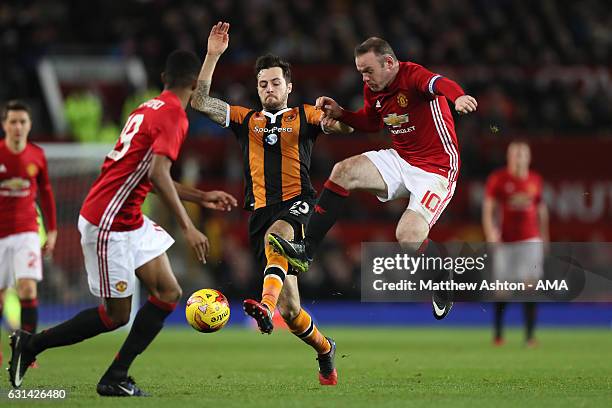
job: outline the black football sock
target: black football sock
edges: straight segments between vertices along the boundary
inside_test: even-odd
[[[144,351],[154,339],[163,327],[165,319],[169,316],[176,307],[176,303],[172,303],[164,302],[150,295],[148,300],[139,310],[135,318],[128,336],[114,360],[102,378],[102,380],[119,380],[124,379],[127,375],[129,368],[136,357]]]
[[[105,307],[101,305],[99,307],[87,309],[82,311],[71,319],[53,327],[33,335],[27,346],[28,351],[37,354],[49,348],[58,347],[74,344],[103,333],[111,331],[118,327],[112,321],[108,316]]]
[[[307,225],[305,236],[306,253],[309,258],[312,258],[316,249],[320,244],[329,230],[333,226],[344,207],[346,198],[349,196],[349,191],[328,179],[324,184],[324,188],[319,198]]]
[[[524,305],[524,314],[526,330],[526,340],[528,341],[533,339],[533,334],[535,326],[536,316],[536,303],[526,302]]]
[[[21,329],[29,332],[33,334],[36,332],[37,325],[38,319],[38,299],[24,299],[20,300],[21,310]]]
[[[502,339],[503,331],[503,316],[506,306],[506,302],[495,302],[494,323],[494,331],[495,339]]]
[[[426,259],[433,258],[437,258],[444,257],[437,243],[427,237],[421,244],[417,250],[416,255],[419,256],[423,255]],[[437,267],[430,271],[432,277],[435,282],[440,282],[448,280],[448,272],[443,268],[437,268]],[[438,264],[438,262],[433,262],[433,264]]]

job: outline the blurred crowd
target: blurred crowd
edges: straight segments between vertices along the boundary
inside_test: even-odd
[[[481,101],[480,113],[460,124],[470,134],[492,131],[529,131],[534,134],[593,133],[610,135],[612,124],[612,92],[610,64],[612,60],[612,9],[606,0],[587,0],[576,2],[545,0],[535,2],[474,0],[460,2],[451,0],[413,1],[371,0],[304,0],[293,2],[270,0],[222,0],[208,1],[136,0],[119,2],[64,0],[5,0],[0,3],[0,73],[4,79],[0,87],[0,100],[18,96],[39,100],[41,92],[36,77],[36,63],[43,55],[83,53],[142,57],[151,81],[157,81],[166,54],[174,48],[190,49],[202,56],[209,28],[219,19],[232,23],[230,47],[222,61],[223,65],[252,65],[257,55],[270,51],[280,54],[296,65],[321,66],[338,65],[345,67],[340,78],[324,85],[310,83],[302,89],[298,83],[294,101],[301,97],[309,101],[323,92],[335,97],[347,106],[359,107],[361,88],[360,79],[353,68],[352,53],[353,47],[372,34],[390,41],[400,59],[412,60],[456,79]],[[254,86],[243,89],[228,86],[217,89],[218,94],[234,103],[256,104]],[[235,79],[248,84],[248,77]]]

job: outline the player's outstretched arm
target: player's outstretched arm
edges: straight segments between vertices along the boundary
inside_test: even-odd
[[[322,96],[316,99],[315,106],[323,111],[324,115],[330,119],[334,119],[353,129],[365,132],[378,132],[381,128],[381,121],[377,114],[366,109],[365,107],[355,113],[344,109],[332,98],[326,96]],[[346,133],[346,128],[342,133]]]
[[[355,130],[352,127],[341,122],[326,115],[321,118],[321,125],[325,133],[351,133]]]
[[[226,102],[209,96],[212,80],[213,73],[220,57],[227,48],[229,43],[229,23],[220,22],[212,27],[208,40],[208,44],[207,53],[199,75],[197,87],[192,97],[191,104],[192,108],[203,113],[216,123],[224,125],[226,121],[229,106]]]
[[[204,191],[191,187],[180,184],[175,181],[174,184],[180,199],[186,201],[194,203],[206,208],[224,211],[231,211],[232,208],[237,206],[237,201],[235,197],[230,194],[223,191]]]
[[[163,155],[154,154],[148,176],[156,191],[166,205],[174,214],[185,236],[187,242],[194,250],[198,258],[201,262],[205,263],[209,247],[209,243],[206,236],[196,229],[181,202],[173,181],[170,175],[170,170],[172,162],[169,158]]]
[[[425,86],[433,93],[444,96],[455,104],[455,110],[460,114],[467,114],[476,111],[477,107],[477,102],[475,98],[470,95],[467,95],[458,83],[445,77],[436,74],[427,84],[428,85],[422,84]],[[421,67],[420,71],[424,72],[426,76],[430,76],[434,74]]]

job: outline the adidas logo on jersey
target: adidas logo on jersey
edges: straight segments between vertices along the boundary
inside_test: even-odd
[[[6,173],[7,171],[7,169],[5,165],[4,164],[0,164],[0,173]]]
[[[377,108],[381,108],[381,104],[379,100],[377,100],[375,106]]]

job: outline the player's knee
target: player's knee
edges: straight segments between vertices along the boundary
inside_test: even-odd
[[[26,280],[28,281],[22,281],[18,282],[17,288],[17,292],[18,298],[22,300],[26,300],[35,299],[37,295],[36,286],[35,281]]]
[[[402,249],[416,251],[419,249],[422,243],[426,239],[427,235],[426,232],[415,229],[397,228],[396,231],[396,239],[400,245]]]
[[[175,286],[177,287],[174,287],[169,295],[173,300],[172,299],[171,303],[175,303],[179,301],[181,299],[182,295],[182,288],[178,285]]]
[[[335,164],[330,175],[329,179],[333,182],[339,185],[348,190],[355,189],[357,180],[354,174],[354,164],[352,159],[347,159],[342,161]]]
[[[157,298],[164,302],[171,303],[175,303],[180,300],[182,295],[182,290],[178,284],[171,287],[167,288],[155,295]]]
[[[294,320],[298,315],[300,311],[301,307],[299,302],[286,302],[286,303],[278,305],[278,309],[284,321],[288,323]]]
[[[117,328],[125,325],[129,322],[130,318],[130,309],[124,310],[112,310],[114,309],[108,310],[107,308],[107,317],[111,320],[113,328]]]
[[[266,247],[270,246],[267,237],[269,234],[273,233],[286,239],[293,239],[293,232],[290,225],[288,223],[284,222],[285,225],[278,223],[274,223],[267,231],[265,238],[265,243]]]

